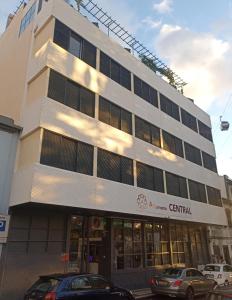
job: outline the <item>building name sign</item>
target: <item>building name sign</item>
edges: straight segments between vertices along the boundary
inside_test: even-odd
[[[179,212],[177,213],[192,215],[191,208],[189,207],[184,206],[175,204],[169,204],[169,210],[173,212]]]
[[[145,195],[141,194],[139,194],[137,200],[137,204],[141,211],[142,210],[154,210],[152,209],[164,211],[177,213],[185,215],[192,215],[191,208],[191,207],[180,205],[174,203],[170,203],[170,204],[166,206],[167,205],[160,206],[162,205],[157,205],[156,203],[152,201],[148,201]]]

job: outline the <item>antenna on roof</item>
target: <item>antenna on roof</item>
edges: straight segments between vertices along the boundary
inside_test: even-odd
[[[156,72],[165,77],[169,79],[169,83],[181,91],[183,90],[183,88],[187,83],[183,81],[180,77],[165,64],[154,54],[139,41],[132,35],[126,30],[115,20],[92,0],[74,0],[84,9],[104,26],[107,28],[108,32],[112,32],[116,36],[128,46],[129,46],[133,53],[136,52],[139,57],[144,57],[143,62],[146,61],[153,64],[152,68],[147,64],[145,63],[150,69]]]

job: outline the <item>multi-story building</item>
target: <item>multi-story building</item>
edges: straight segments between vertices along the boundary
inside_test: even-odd
[[[176,90],[69,5],[63,0],[31,1],[25,7],[21,8],[0,39],[1,93],[0,111],[12,118],[23,127],[16,164],[10,206],[11,219],[9,236],[2,277],[2,299],[16,299],[41,273],[62,272],[66,270],[96,272],[108,276],[114,281],[130,288],[146,286],[149,275],[154,269],[174,265],[198,265],[209,261],[207,231],[208,224],[226,225],[226,217],[221,201],[220,182],[216,166],[214,145],[212,140],[210,117],[190,100]]]
[[[209,226],[209,230],[210,252],[215,261],[220,262],[221,258],[228,264],[232,264],[232,180],[227,176],[221,176],[221,187],[225,186],[226,192],[226,197],[222,199],[222,203],[226,213],[228,225],[226,226]]]

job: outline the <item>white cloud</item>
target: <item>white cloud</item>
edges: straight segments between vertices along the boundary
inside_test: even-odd
[[[129,31],[130,33],[135,34],[138,29],[139,29],[141,25],[135,12],[125,0],[110,1],[108,0],[97,0],[96,3],[114,19],[122,25],[125,29]]]
[[[221,156],[217,159],[218,171],[220,175],[227,175],[231,177],[232,179],[232,157],[229,157]]]
[[[170,13],[172,11],[172,7],[173,1],[171,0],[163,0],[159,3],[154,3],[153,5],[153,9],[159,13],[162,14]]]
[[[162,24],[162,22],[160,20],[158,21],[153,20],[152,18],[148,16],[147,18],[146,16],[146,18],[142,20],[142,23],[146,25],[151,29],[155,29],[160,27]]]
[[[211,34],[203,33],[195,33],[183,27],[164,24],[161,28],[158,38],[156,40],[156,48],[158,51],[160,56],[166,59],[171,68],[187,82],[189,83],[184,90],[186,95],[195,100],[196,104],[205,109],[209,108],[214,102],[221,100],[224,95],[231,90],[232,74],[232,46],[230,42],[218,39]]]

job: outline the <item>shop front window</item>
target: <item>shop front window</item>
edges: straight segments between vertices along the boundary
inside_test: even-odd
[[[81,216],[72,216],[71,218],[70,231],[70,238],[69,257],[69,268],[70,272],[71,270],[79,272],[81,271],[81,261],[82,257],[81,257],[83,241],[82,235],[83,233],[83,217]]]
[[[187,234],[186,229],[184,226],[176,225],[171,225],[170,228],[171,247],[172,251],[172,262],[175,266],[176,264],[179,265],[186,264],[188,261],[188,247],[187,243],[188,239],[186,235]]]
[[[141,222],[137,222],[125,220],[113,220],[113,233],[114,265],[114,270],[133,269],[142,267],[142,229],[141,231],[142,226]]]
[[[170,264],[169,238],[168,235],[168,225],[164,224],[160,224],[146,223],[145,226],[145,265],[148,267],[156,266],[161,265],[165,265]]]

